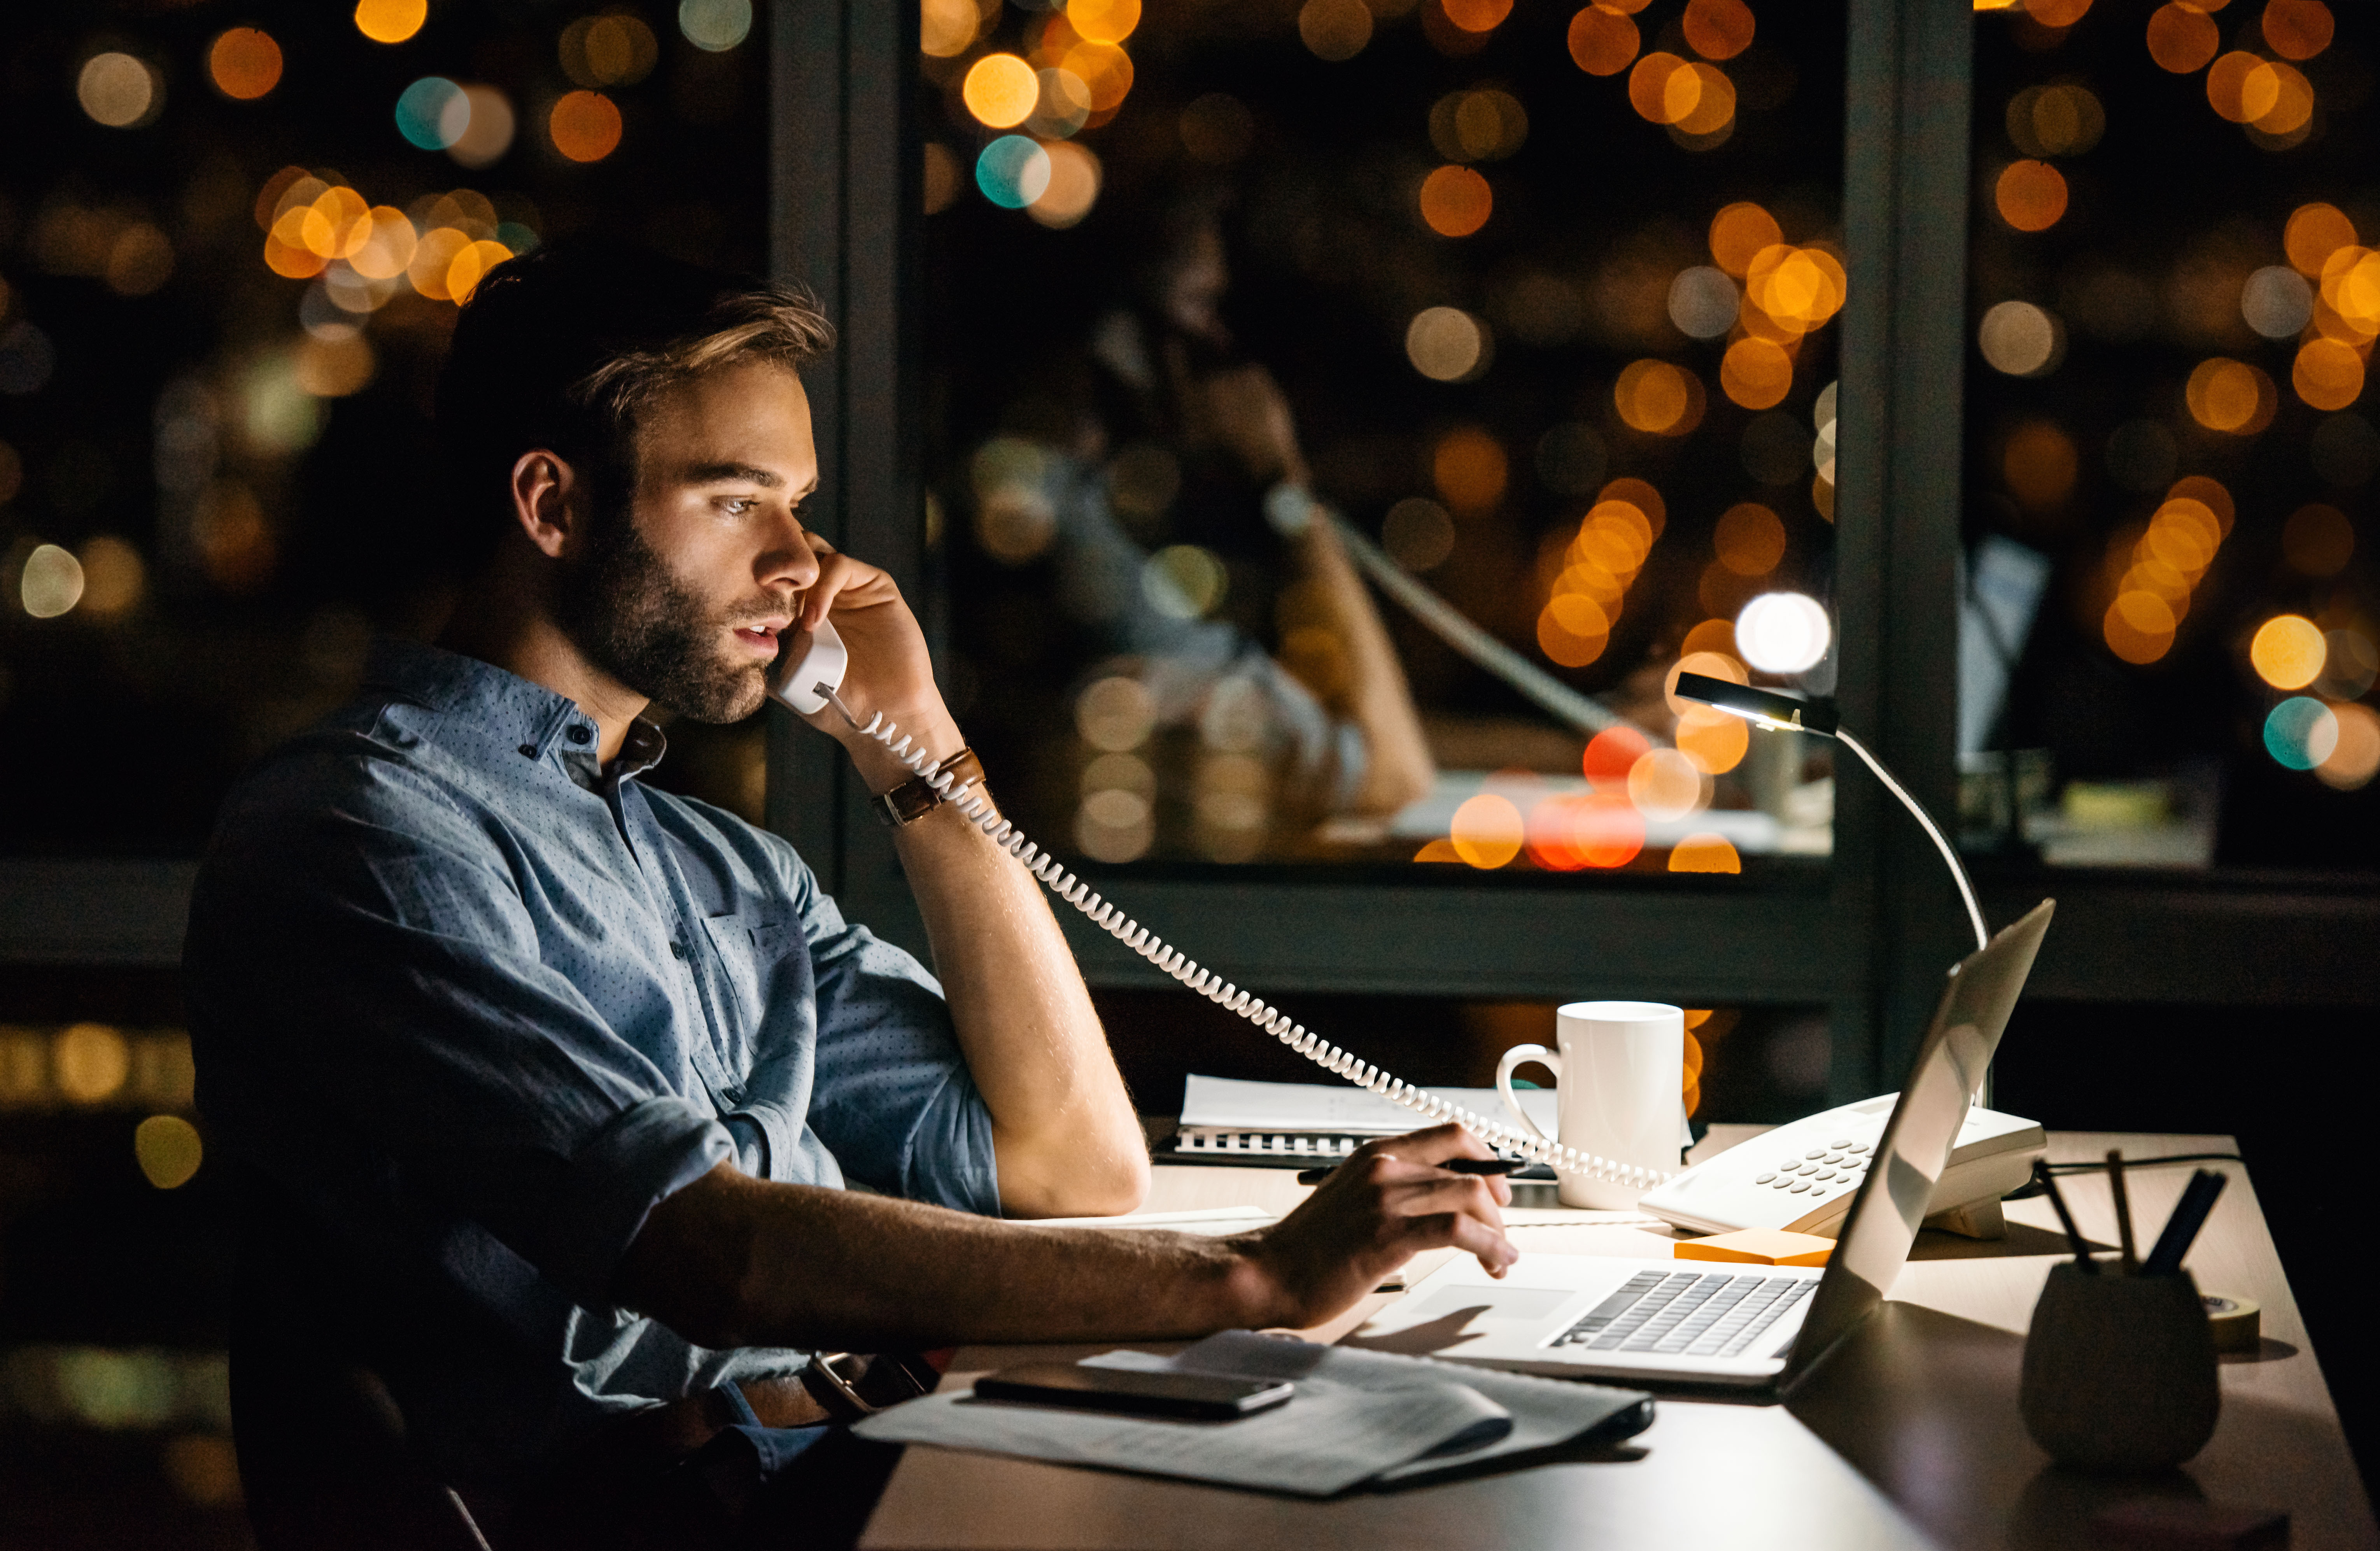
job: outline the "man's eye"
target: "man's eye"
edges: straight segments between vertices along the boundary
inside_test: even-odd
[[[742,515],[757,507],[759,502],[753,498],[729,498],[722,503],[724,508],[734,515]]]

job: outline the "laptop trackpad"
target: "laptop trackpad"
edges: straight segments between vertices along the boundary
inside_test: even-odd
[[[1469,1310],[1477,1317],[1508,1320],[1539,1321],[1576,1294],[1570,1290],[1500,1287],[1494,1288],[1455,1287],[1441,1288],[1413,1312],[1424,1319],[1442,1317]]]

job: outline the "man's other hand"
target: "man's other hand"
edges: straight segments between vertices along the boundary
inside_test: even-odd
[[[1501,1277],[1519,1253],[1505,1236],[1500,1209],[1511,1202],[1511,1187],[1502,1178],[1456,1174],[1437,1166],[1455,1157],[1488,1159],[1493,1153],[1463,1127],[1450,1124],[1366,1143],[1346,1159],[1290,1216],[1244,1242],[1257,1307],[1268,1311],[1265,1324],[1297,1328],[1311,1327],[1345,1310],[1418,1252],[1450,1246],[1475,1255],[1488,1274]]]

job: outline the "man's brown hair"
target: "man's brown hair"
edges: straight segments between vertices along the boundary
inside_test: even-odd
[[[462,311],[436,393],[439,442],[460,514],[491,547],[505,528],[511,470],[522,454],[542,446],[565,458],[592,484],[599,510],[623,509],[634,482],[638,419],[658,395],[679,384],[733,363],[764,360],[795,370],[832,348],[832,329],[813,298],[794,287],[709,270],[622,244],[564,244],[504,264],[482,282]]]

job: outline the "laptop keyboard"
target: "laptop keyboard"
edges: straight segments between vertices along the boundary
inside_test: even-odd
[[[1574,1345],[1596,1350],[1715,1356],[1738,1356],[1817,1285],[1814,1279],[1771,1276],[1646,1272],[1637,1275],[1552,1341],[1553,1346]]]

